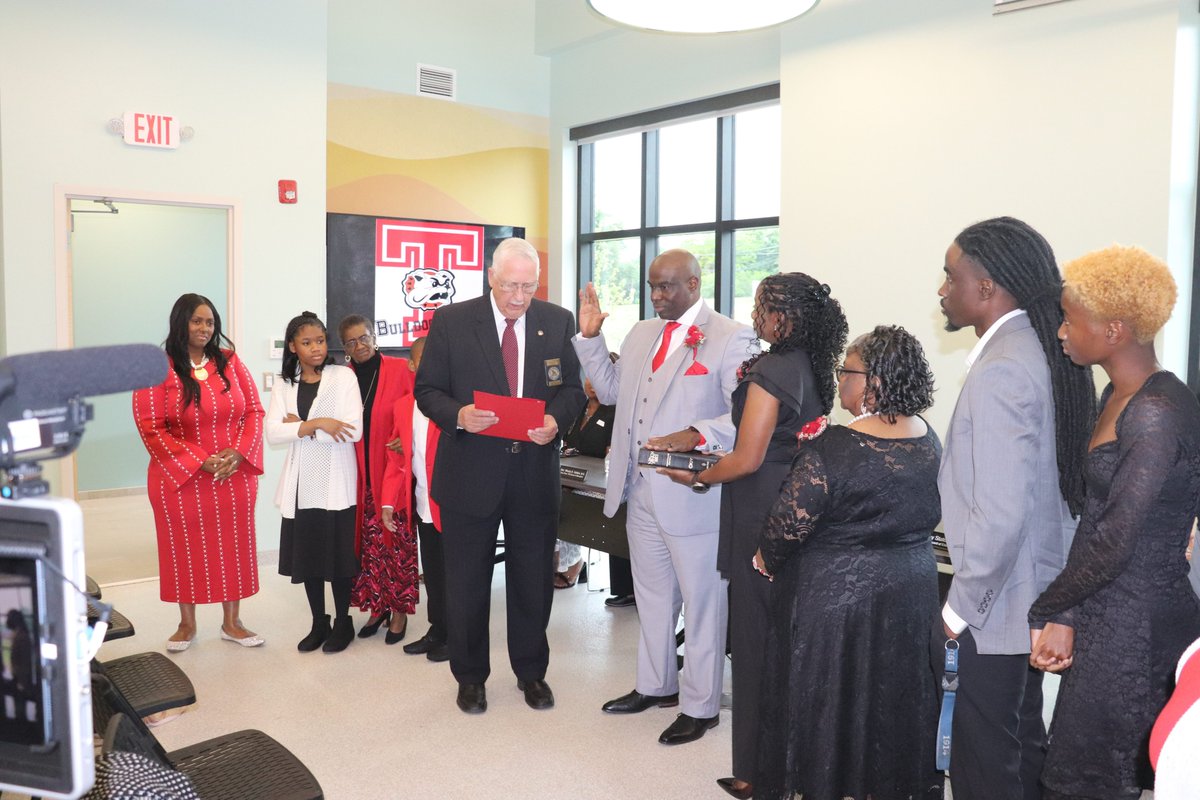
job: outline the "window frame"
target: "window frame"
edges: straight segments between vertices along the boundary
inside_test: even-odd
[[[780,84],[775,83],[741,91],[573,128],[569,136],[576,144],[577,169],[576,224],[577,286],[585,286],[593,277],[592,244],[609,240],[638,239],[640,244],[639,321],[653,316],[647,284],[649,265],[658,254],[658,236],[710,232],[715,235],[713,295],[717,313],[732,315],[734,303],[734,239],[736,232],[747,229],[779,226],[779,216],[734,218],[735,114],[759,107],[779,104]],[[709,117],[717,126],[716,158],[715,217],[712,221],[671,225],[658,225],[658,185],[659,129],[668,125]],[[640,131],[642,155],[640,196],[641,210],[640,227],[600,232],[593,231],[594,141],[614,135]]]

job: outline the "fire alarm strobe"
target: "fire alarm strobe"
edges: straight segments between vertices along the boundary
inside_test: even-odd
[[[295,204],[297,201],[297,184],[295,180],[280,180],[278,183],[278,194],[279,202],[283,204]]]

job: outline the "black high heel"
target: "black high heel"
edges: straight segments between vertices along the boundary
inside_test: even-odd
[[[390,621],[391,611],[386,611],[373,621],[364,626],[357,634],[358,638],[369,638],[375,635],[382,625]]]
[[[393,645],[398,643],[404,639],[407,632],[407,616],[405,616],[405,623],[403,628],[399,632],[394,633],[389,629],[385,635],[385,643],[388,645]]]

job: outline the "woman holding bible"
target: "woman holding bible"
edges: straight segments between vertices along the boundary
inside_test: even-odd
[[[730,580],[730,640],[734,702],[733,715],[733,777],[719,779],[717,783],[732,796],[746,798],[753,796],[752,778],[757,760],[760,685],[772,588],[751,566],[765,517],[776,500],[795,453],[798,437],[819,430],[832,406],[835,392],[834,369],[847,337],[847,324],[839,302],[830,296],[830,288],[804,273],[782,273],[764,278],[757,291],[751,319],[758,337],[769,344],[769,350],[746,361],[739,370],[739,383],[732,397],[732,417],[738,431],[734,449],[710,468],[698,473],[681,470],[660,470],[680,483],[723,484],[717,568]]]

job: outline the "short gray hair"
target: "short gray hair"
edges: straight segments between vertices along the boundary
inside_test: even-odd
[[[521,257],[526,258],[532,262],[540,275],[540,258],[537,251],[529,242],[521,238],[513,237],[504,240],[496,247],[492,259],[492,267],[495,268],[503,259],[511,257]]]

